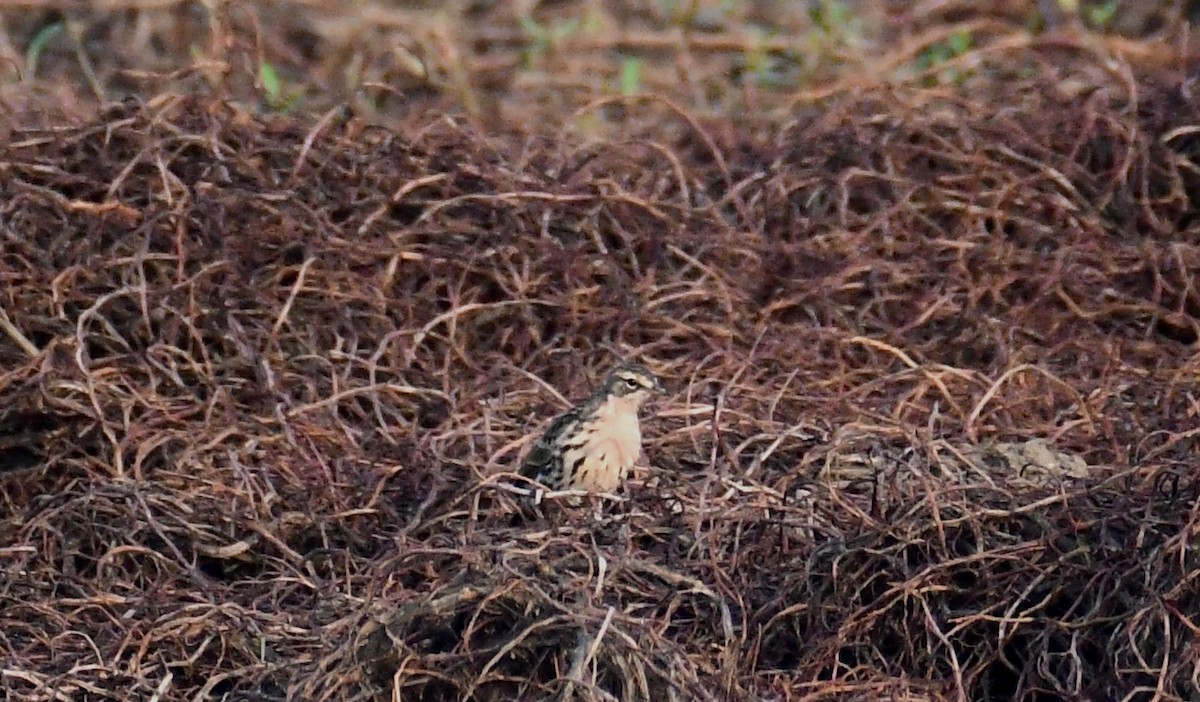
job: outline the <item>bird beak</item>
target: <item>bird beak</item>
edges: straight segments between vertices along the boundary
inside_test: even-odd
[[[657,395],[664,396],[668,394],[664,386],[659,381],[655,386],[655,391]]]

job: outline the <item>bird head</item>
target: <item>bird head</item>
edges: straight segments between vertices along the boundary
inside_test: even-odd
[[[602,389],[605,395],[609,397],[619,398],[638,408],[653,395],[666,395],[665,389],[656,375],[643,365],[634,363],[622,363],[611,370],[607,375]]]

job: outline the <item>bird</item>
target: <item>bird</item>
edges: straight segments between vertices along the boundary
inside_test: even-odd
[[[587,399],[555,418],[536,442],[520,466],[519,474],[550,490],[581,490],[590,494],[616,492],[622,485],[630,470],[641,455],[642,445],[639,411],[652,396],[666,394],[660,379],[644,365],[623,361],[614,366],[606,375],[603,382]],[[540,502],[543,490],[536,490],[532,496],[534,503]]]

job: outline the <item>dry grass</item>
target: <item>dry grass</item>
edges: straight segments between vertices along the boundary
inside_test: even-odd
[[[74,114],[88,114],[96,103],[168,92],[216,91],[227,98],[273,110],[318,115],[343,104],[372,122],[401,126],[416,113],[432,110],[461,114],[481,125],[561,126],[588,137],[612,136],[638,114],[639,97],[655,96],[696,115],[739,115],[774,120],[787,119],[797,105],[817,104],[847,91],[872,89],[887,84],[954,86],[972,95],[1013,78],[1037,76],[1075,94],[1113,85],[1132,64],[1158,68],[1187,66],[1194,47],[1188,27],[1200,18],[1194,3],[1120,2],[1107,14],[1103,2],[1084,2],[1076,15],[1065,14],[1054,0],[892,3],[851,0],[770,3],[751,0],[624,0],[393,2],[366,0],[353,5],[317,0],[293,0],[269,3],[112,0],[73,7],[58,0],[19,0],[0,13],[0,97],[17,109],[62,106]],[[274,81],[263,75],[262,65],[270,66]]]
[[[1062,35],[996,53],[961,86],[879,86],[844,73],[775,98],[784,120],[706,115],[686,100],[624,105],[609,138],[528,137],[507,117],[486,134],[471,121],[427,116],[451,104],[472,115],[468,102],[442,91],[387,113],[393,130],[371,126],[358,108],[299,119],[239,107],[236,69],[214,94],[132,100],[75,123],[24,92],[0,143],[0,690],[18,700],[546,699],[577,700],[1193,700],[1198,691],[1200,485],[1194,470],[1200,363],[1200,218],[1200,98],[1164,43]],[[530,432],[589,386],[616,356],[636,357],[662,373],[672,392],[646,424],[647,461],[621,502],[522,520],[505,482]],[[894,38],[892,58],[948,5],[931,3]],[[264,9],[318,28],[319,4]],[[1120,40],[1145,49],[1108,66],[1092,59]],[[497,89],[480,117],[523,93]],[[565,125],[573,98],[543,109]],[[981,20],[971,13],[941,18],[948,28]],[[1047,445],[1085,477],[1056,468]],[[92,70],[106,86],[116,69],[98,63]],[[234,45],[255,35],[225,26]],[[137,27],[115,22],[109,41]]]

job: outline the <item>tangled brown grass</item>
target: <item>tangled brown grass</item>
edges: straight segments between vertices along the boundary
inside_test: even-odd
[[[115,108],[83,128],[15,130],[0,148],[0,276],[4,281],[0,342],[0,685],[12,699],[472,699],[706,700],[711,699],[1195,699],[1200,669],[1196,538],[1200,509],[1193,450],[1200,327],[1197,100],[1177,82],[1127,99],[1058,97],[1023,86],[978,103],[933,92],[866,92],[766,134],[681,119],[672,137],[568,147],[558,142],[489,140],[444,119],[396,135],[338,119],[311,126],[250,116],[218,102],[177,98]],[[647,427],[647,465],[624,501],[597,516],[585,509],[548,521],[513,521],[513,497],[501,487],[529,432],[562,406],[551,387],[576,397],[617,354],[647,360],[674,388]],[[1088,478],[1033,481],[979,462],[962,469],[968,445],[1041,436],[1091,465]]]

